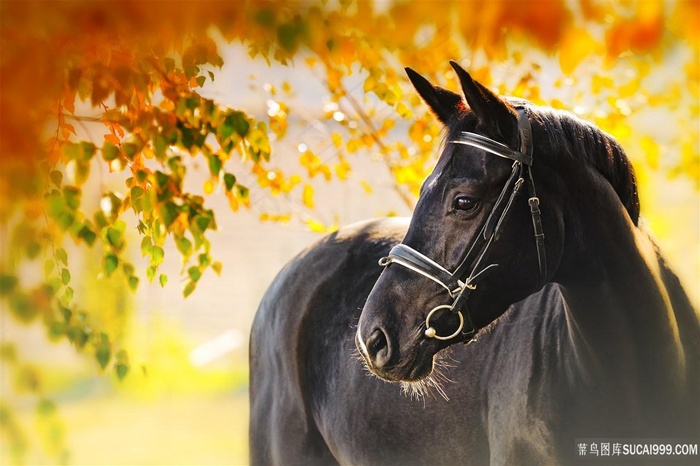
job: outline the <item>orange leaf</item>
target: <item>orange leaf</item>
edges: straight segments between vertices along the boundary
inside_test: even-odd
[[[570,28],[564,37],[560,46],[559,57],[559,63],[562,70],[565,74],[570,75],[574,72],[577,66],[589,55],[595,53],[599,46],[596,40],[591,36],[589,32],[581,28]]]
[[[65,109],[72,114],[74,114],[75,110],[75,102],[76,92],[74,91],[72,92],[66,92],[63,99],[62,104]]]
[[[121,141],[120,140],[116,135],[109,133],[104,135],[104,139],[109,142],[116,145],[120,144]]]

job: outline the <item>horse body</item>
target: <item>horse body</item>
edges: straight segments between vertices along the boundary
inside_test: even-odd
[[[576,327],[565,297],[568,293],[564,287],[552,284],[514,305],[496,323],[481,332],[477,341],[469,346],[455,345],[447,350],[443,388],[450,401],[440,398],[435,390],[417,400],[401,394],[399,386],[371,377],[356,354],[353,336],[364,303],[381,271],[375,264],[404,236],[406,224],[397,219],[357,224],[322,240],[292,261],[275,280],[261,303],[251,335],[251,459],[254,464],[539,464],[568,463],[576,458],[576,438],[648,438],[650,423],[640,418],[630,421],[628,412],[640,414],[635,396],[641,386],[654,385],[654,375],[625,387],[631,368],[618,368],[625,376],[615,375],[604,362],[619,357],[619,348],[598,342],[585,342]],[[655,438],[684,438],[689,430],[661,423]],[[676,396],[646,415],[660,423],[671,404],[689,399]],[[640,431],[615,428],[617,424],[636,426]],[[695,408],[684,404],[691,418]],[[670,293],[682,302],[683,294]]]
[[[251,459],[254,464],[552,464],[577,461],[577,439],[684,439],[697,442],[700,437],[700,322],[676,278],[638,221],[639,209],[634,177],[622,150],[606,135],[567,116],[527,107],[536,148],[532,168],[542,203],[542,224],[546,233],[546,257],[525,232],[531,227],[526,201],[514,196],[500,215],[509,218],[490,258],[499,264],[474,287],[466,307],[440,311],[428,326],[430,308],[447,308],[445,287],[410,268],[384,260],[384,271],[375,265],[401,241],[419,263],[445,263],[445,270],[455,270],[473,238],[485,233],[501,202],[500,187],[508,175],[509,162],[458,144],[448,144],[423,189],[410,225],[393,219],[360,224],[327,237],[293,260],[274,281],[258,309],[251,336]],[[513,148],[518,145],[514,108],[485,89],[455,65],[467,99],[433,86],[412,71],[408,74],[424,99],[448,129],[448,141],[458,138],[462,131],[482,131]],[[464,335],[440,339],[433,335],[450,335],[463,312],[479,331],[471,345],[461,345]],[[400,395],[398,386],[367,375],[368,371],[386,380],[431,387],[433,395],[416,400]],[[470,277],[484,264],[477,258]]]
[[[396,220],[360,224],[326,238],[291,262],[275,280],[262,302],[254,323],[251,340],[251,460],[256,464],[482,464],[489,461],[492,445],[513,441],[513,454],[533,443],[530,434],[549,440],[551,433],[542,431],[546,423],[534,418],[528,410],[518,410],[499,416],[504,406],[517,407],[509,398],[527,393],[529,384],[528,367],[532,367],[531,357],[543,355],[541,344],[554,338],[549,329],[541,332],[551,336],[535,345],[519,322],[524,320],[526,327],[543,328],[554,322],[534,313],[539,309],[560,310],[558,288],[553,286],[513,308],[505,323],[484,334],[477,343],[468,347],[459,345],[450,350],[445,376],[451,380],[444,385],[449,402],[433,393],[418,400],[402,394],[398,385],[383,382],[369,374],[356,354],[353,338],[362,307],[381,270],[375,264],[404,236],[406,224]],[[519,426],[526,437],[501,439],[505,425]],[[523,349],[499,349],[506,340],[513,342],[512,335],[523,343]],[[490,384],[493,374],[509,374],[502,384]],[[547,443],[543,450],[556,450],[556,445]],[[559,412],[554,405],[546,411]],[[494,403],[490,409],[484,400]]]

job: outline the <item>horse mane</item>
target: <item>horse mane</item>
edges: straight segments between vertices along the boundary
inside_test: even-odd
[[[605,177],[614,189],[629,215],[634,225],[638,225],[640,209],[636,180],[633,168],[623,149],[615,139],[590,123],[580,119],[569,112],[546,108],[538,107],[534,109],[530,107],[532,113],[542,126],[549,147],[563,147],[567,153],[571,154],[575,157],[582,157]]]

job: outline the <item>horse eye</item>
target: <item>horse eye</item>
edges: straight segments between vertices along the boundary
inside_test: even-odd
[[[467,211],[471,211],[476,207],[478,203],[476,199],[463,195],[461,195],[456,197],[453,204],[453,208],[456,210]]]

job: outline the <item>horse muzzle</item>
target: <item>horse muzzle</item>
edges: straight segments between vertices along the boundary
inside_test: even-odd
[[[366,333],[359,323],[355,338],[356,345],[367,367],[372,373],[385,380],[393,382],[402,381],[418,381],[431,373],[433,366],[433,355],[438,350],[433,339],[433,344],[426,344],[427,340],[417,337],[415,341],[405,342],[405,348],[402,352],[397,339],[392,337],[385,329],[379,326],[375,326]]]

